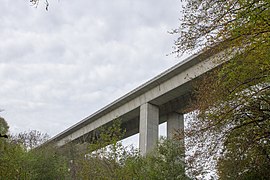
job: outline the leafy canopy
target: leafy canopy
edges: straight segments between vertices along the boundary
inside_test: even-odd
[[[190,134],[193,141],[188,145],[200,147],[195,150],[194,156],[200,157],[206,159],[216,158],[219,177],[223,179],[242,179],[259,176],[265,177],[270,175],[265,167],[270,167],[270,72],[270,15],[270,4],[269,0],[198,0],[187,0],[183,11],[184,15],[180,27],[172,33],[179,33],[179,38],[175,42],[175,52],[180,54],[186,52],[191,52],[210,49],[214,47],[226,52],[220,60],[230,60],[214,71],[209,73],[197,83],[195,95],[196,100],[192,105],[192,109],[197,109],[194,113],[197,118],[190,127],[188,134]],[[194,164],[196,171],[202,174],[204,164]],[[190,163],[195,162],[192,157]]]

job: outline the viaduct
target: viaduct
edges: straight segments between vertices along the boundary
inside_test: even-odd
[[[189,102],[194,89],[192,86],[196,79],[202,76],[207,72],[212,70],[220,64],[220,58],[226,54],[222,51],[212,49],[210,50],[204,51],[191,56],[135,89],[123,96],[91,115],[52,138],[46,143],[53,143],[60,147],[69,142],[73,142],[78,143],[87,141],[92,137],[96,129],[104,125],[109,125],[114,119],[118,118],[122,121],[122,125],[126,130],[126,138],[139,132],[139,148],[142,155],[146,154],[154,148],[158,138],[158,126],[160,123],[167,122],[167,137],[171,138],[175,129],[184,129],[184,122],[183,113]]]

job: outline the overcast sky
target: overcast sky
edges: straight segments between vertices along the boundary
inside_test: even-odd
[[[0,115],[6,119],[10,127],[11,133],[16,133],[32,129],[39,130],[53,136],[57,134],[86,117],[150,79],[177,63],[184,58],[177,58],[173,55],[166,56],[172,52],[173,41],[178,37],[166,32],[178,27],[181,7],[180,0],[95,0],[49,0],[49,11],[46,11],[42,0],[38,8],[31,6],[28,1],[18,1],[2,0],[0,8],[0,108],[4,110]]]

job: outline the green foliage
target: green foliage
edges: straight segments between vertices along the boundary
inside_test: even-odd
[[[210,48],[217,44],[226,42],[227,45],[234,48],[245,47],[254,44],[261,45],[265,40],[269,42],[269,16],[270,12],[269,8],[270,4],[268,0],[219,0],[221,1],[209,0],[200,1],[194,0],[187,0],[187,1],[183,8],[183,18],[182,16],[180,27],[172,32],[180,34],[175,43],[176,53],[193,51],[195,49],[199,50],[203,48]]]
[[[96,153],[102,153],[107,150],[107,148],[114,150],[113,147],[114,146],[121,143],[118,141],[124,137],[125,130],[124,132],[121,128],[121,121],[118,119],[117,119],[109,126],[99,128],[96,133],[97,133],[96,136],[98,137],[93,137],[92,141],[90,144],[90,150],[91,152],[96,150],[98,149],[100,150]],[[110,145],[107,147],[105,146]]]
[[[197,100],[193,105],[193,109],[198,109],[196,114],[198,118],[192,129],[195,141],[199,140],[202,145],[207,140],[212,142],[209,146],[207,151],[212,151],[205,157],[214,156],[219,156],[221,148],[224,153],[218,162],[222,164],[219,174],[221,178],[225,175],[229,175],[223,178],[228,179],[233,173],[248,174],[256,171],[259,179],[258,173],[265,174],[268,170],[263,167],[270,166],[270,146],[269,148],[270,140],[270,67],[269,51],[266,46],[262,45],[260,53],[255,56],[255,52],[260,51],[257,48],[256,51],[242,54],[236,54],[236,56],[217,70],[201,80],[196,96]],[[237,168],[230,168],[227,162],[238,164]],[[233,160],[226,160],[233,155],[235,157],[243,157]],[[258,152],[257,148],[263,150]],[[212,135],[212,140],[208,138]],[[254,163],[255,159],[259,163]],[[237,179],[241,179],[237,175]],[[254,164],[257,164],[255,169]]]
[[[55,179],[139,179],[188,179],[185,175],[184,169],[185,167],[182,160],[184,156],[182,145],[177,141],[162,139],[155,151],[146,157],[141,157],[138,150],[130,147],[124,147],[120,140],[124,135],[124,131],[120,129],[121,122],[118,120],[109,127],[103,127],[98,130],[99,134],[98,139],[89,145],[88,151],[81,152],[77,145],[71,145],[65,148],[65,151],[56,149],[51,146],[44,146],[36,147],[47,140],[48,135],[36,131],[24,132],[11,137],[9,140],[3,139],[0,142],[0,179],[42,179],[46,180]]]
[[[27,153],[27,162],[29,163],[27,167],[29,174],[28,178],[31,179],[35,179],[40,180],[42,179],[47,180],[52,179],[50,180],[59,179],[66,179],[69,177],[68,166],[66,157],[62,155],[53,147],[46,147],[44,148],[38,149],[31,151]]]
[[[20,177],[21,167],[21,163],[25,152],[23,150],[19,145],[11,143],[6,140],[0,139],[0,179],[17,179]]]
[[[26,150],[31,150],[37,147],[42,144],[49,139],[49,135],[45,133],[42,133],[36,130],[32,130],[28,132],[22,132],[17,134],[13,136],[12,135],[12,140],[16,142],[17,144],[21,144]]]
[[[122,174],[122,170],[125,165],[126,159],[134,158],[138,156],[138,151],[132,148],[124,147],[121,141],[124,135],[124,131],[122,131],[120,126],[121,124],[120,120],[116,120],[111,126],[101,127],[98,131],[98,138],[93,140],[89,147],[89,151],[76,158],[76,167],[78,167],[78,176],[83,179],[121,179],[124,174]]]
[[[0,134],[3,135],[7,134],[9,127],[7,123],[4,118],[0,117]]]
[[[150,154],[143,158],[140,154],[138,150],[131,147],[124,147],[120,140],[124,134],[120,127],[121,124],[119,120],[114,122],[111,126],[103,127],[98,130],[99,134],[99,138],[89,145],[89,149],[88,151],[73,157],[71,165],[72,178],[87,179],[124,179],[122,180],[137,179],[139,180],[144,179],[188,179],[184,172],[185,167],[183,161],[184,156],[183,145],[178,142],[180,141],[162,139],[157,148]],[[76,145],[72,147],[76,150]]]
[[[48,135],[35,131],[31,131],[29,132],[20,133],[7,139],[1,138],[0,141],[0,179],[49,179],[66,179],[68,174],[67,161],[64,156],[60,155],[56,149],[52,147],[40,148],[33,149],[38,145],[48,139]],[[4,127],[8,127],[6,122]]]
[[[184,151],[183,147],[179,142],[175,140],[162,139],[159,143],[157,148],[150,154],[145,157],[138,157],[130,159],[126,162],[126,172],[134,172],[130,175],[131,179],[161,179],[159,180],[168,179],[189,179],[185,174],[185,166],[183,161],[184,157]]]
[[[269,168],[270,166],[270,156],[269,158],[270,151],[269,138],[265,138],[258,141],[255,140],[259,137],[253,137],[256,136],[253,132],[254,128],[251,124],[250,126],[244,128],[237,131],[233,131],[229,136],[230,143],[225,144],[226,148],[224,155],[219,158],[218,163],[218,172],[220,179],[233,179],[231,180],[237,179],[241,180],[252,179],[268,179],[270,176]]]
[[[123,179],[127,180],[132,179],[188,179],[185,173],[185,166],[183,161],[184,155],[183,146],[180,141],[163,139],[158,144],[157,148],[150,154],[145,157],[141,157],[138,150],[131,147],[124,147],[121,141],[118,141],[123,138],[124,134],[120,127],[121,123],[118,119],[112,125],[98,129],[98,136],[88,147],[86,151],[82,151],[81,145],[69,144],[61,149],[57,149],[52,146],[38,146],[47,139],[47,135],[36,131],[24,132],[14,136],[8,140],[0,140],[0,179],[36,179],[40,180],[69,179],[119,179]]]
[[[270,4],[269,0],[223,0],[219,1],[209,0],[201,1],[187,0],[183,18],[179,29],[173,32],[179,33],[179,38],[175,44],[177,53],[188,52],[195,50],[217,48],[225,53],[220,60],[229,60],[213,72],[210,73],[197,83],[195,96],[196,100],[192,105],[192,109],[198,109],[194,113],[196,119],[191,122],[188,133],[190,140],[186,146],[190,149],[197,147],[193,155],[187,161],[195,168],[193,176],[203,175],[208,160],[213,159],[217,159],[218,174],[221,179],[264,179],[269,175],[267,167],[270,167],[270,95],[270,26],[269,24]],[[201,158],[201,162],[196,161]]]

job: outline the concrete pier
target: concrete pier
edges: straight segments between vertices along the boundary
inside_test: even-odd
[[[139,133],[139,144],[140,152],[143,156],[144,155],[151,151],[155,146],[158,140],[158,135],[159,115],[159,111],[158,107],[153,105],[149,103],[146,103],[140,106],[140,114]]]
[[[184,129],[184,118],[183,114],[179,114],[179,113],[174,112],[169,114],[168,113],[167,126],[167,138],[172,139],[174,134],[176,133],[174,132],[181,130],[179,131],[183,131]]]

